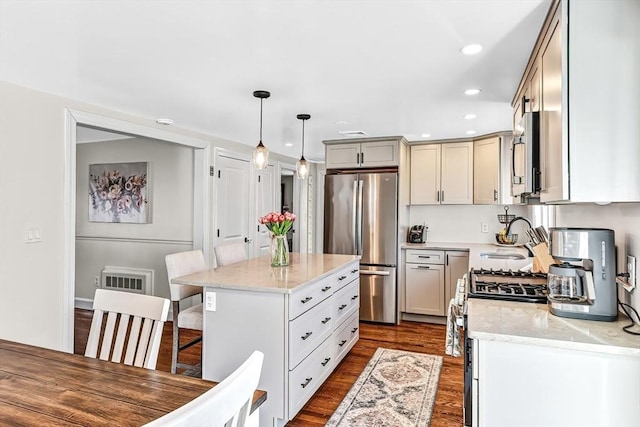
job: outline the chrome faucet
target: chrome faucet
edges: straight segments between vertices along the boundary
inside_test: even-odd
[[[528,225],[530,229],[534,229],[531,223],[527,218],[519,216],[520,217],[516,217],[508,223],[506,231],[506,234],[509,235],[511,226],[517,221],[521,220],[525,221]],[[528,242],[523,246],[527,249],[529,257],[533,257],[535,255],[534,254],[531,247],[531,244],[532,243]]]

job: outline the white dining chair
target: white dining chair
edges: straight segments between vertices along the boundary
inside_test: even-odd
[[[202,341],[202,334],[184,344],[180,344],[180,328],[203,331],[203,307],[201,302],[181,310],[181,301],[196,295],[202,295],[202,287],[176,284],[172,282],[174,278],[202,271],[207,269],[205,259],[201,250],[195,250],[166,255],[165,260],[170,290],[170,296],[172,303],[173,331],[171,373],[176,373],[177,369],[199,369],[197,366],[179,362],[179,353],[184,350]]]
[[[220,383],[200,396],[177,409],[145,425],[145,427],[215,427],[230,426],[245,427],[250,411],[253,399],[253,395],[258,386],[264,357],[263,353],[255,350],[244,363]]]
[[[101,289],[96,289],[93,306],[94,312],[86,348],[85,356],[140,367],[155,370],[163,330],[163,326],[168,317],[169,299],[147,295]],[[107,314],[106,322],[103,330],[103,316]],[[114,342],[114,332],[116,333]]]
[[[246,249],[246,244],[241,242],[224,245],[214,247],[214,251],[216,260],[216,264],[218,267],[232,264],[248,259]]]

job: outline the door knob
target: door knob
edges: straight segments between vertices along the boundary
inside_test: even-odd
[[[251,243],[252,241],[252,239],[248,237],[245,237],[244,239],[245,243]]]

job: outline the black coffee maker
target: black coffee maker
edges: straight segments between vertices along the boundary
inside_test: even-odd
[[[409,243],[426,243],[426,235],[428,227],[421,225],[414,225],[408,230],[407,241]]]

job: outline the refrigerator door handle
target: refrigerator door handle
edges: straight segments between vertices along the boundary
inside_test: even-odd
[[[353,181],[353,210],[352,221],[353,229],[352,227],[353,233],[353,254],[358,255],[358,237],[360,233],[360,228],[358,220],[359,205],[358,198],[358,180]]]
[[[357,235],[356,233],[357,250],[356,254],[362,255],[363,251],[362,244],[362,232],[363,210],[363,180],[358,180],[357,183],[358,192],[357,195],[357,229],[356,227]]]
[[[383,276],[390,276],[390,271],[377,271],[365,270],[361,270],[359,271],[360,275],[364,275]]]

